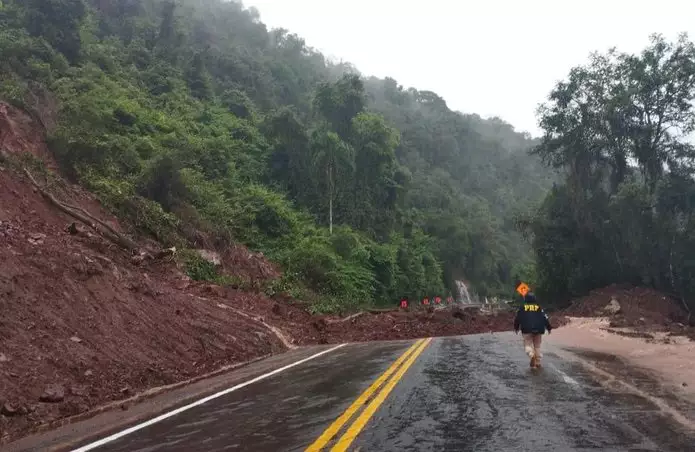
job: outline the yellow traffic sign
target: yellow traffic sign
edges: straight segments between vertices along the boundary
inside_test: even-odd
[[[525,297],[525,296],[529,291],[530,290],[529,286],[525,283],[521,282],[519,286],[516,287],[516,291],[522,296]]]

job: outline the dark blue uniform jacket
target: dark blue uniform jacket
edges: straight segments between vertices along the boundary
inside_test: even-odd
[[[547,315],[539,305],[534,303],[524,303],[519,309],[515,319],[514,326],[515,332],[520,330],[524,334],[528,334],[532,333],[537,334],[544,334],[546,330],[550,332],[552,328]]]

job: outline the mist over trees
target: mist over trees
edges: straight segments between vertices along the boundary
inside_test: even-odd
[[[515,278],[536,279],[533,254],[519,227],[535,210],[558,175],[527,152],[540,143],[544,160],[556,154],[549,142],[531,139],[500,119],[485,119],[452,111],[436,93],[401,87],[395,80],[364,77],[348,64],[334,64],[286,29],[267,30],[256,10],[218,0],[1,0],[0,11],[0,98],[24,109],[49,126],[49,143],[65,174],[94,191],[103,203],[150,237],[177,247],[223,247],[237,240],[282,265],[285,276],[272,289],[315,300],[315,310],[336,310],[360,304],[392,304],[403,295],[414,299],[451,292],[454,279],[466,279],[480,295],[510,295]],[[655,167],[685,149],[660,131],[658,160],[650,159],[644,143],[634,154],[645,168],[645,183],[627,191],[628,170],[615,185],[625,199],[660,196],[662,179],[676,185],[689,183]],[[559,260],[541,249],[553,229],[544,227],[542,209],[533,223],[534,245],[543,260],[540,276],[552,285],[559,276],[545,264]],[[666,241],[677,235],[680,257],[688,234],[681,231],[683,218],[673,213],[670,229],[660,231]],[[625,261],[640,250],[633,244],[614,243],[625,254],[619,255],[624,275],[642,274]],[[566,184],[554,189],[543,208],[570,208],[553,200],[569,189]],[[574,275],[568,290],[579,290],[598,281]],[[218,274],[194,271],[196,277],[221,281]],[[596,173],[576,175],[587,185]],[[669,121],[679,121],[679,112],[668,109]],[[546,130],[558,126],[550,116],[544,123]],[[599,235],[611,229],[601,223]]]
[[[542,142],[533,151],[549,165],[562,171],[564,181],[552,189],[539,211],[520,222],[531,236],[537,257],[538,281],[546,295],[554,299],[564,299],[613,282],[649,286],[674,294],[692,307],[695,294],[695,197],[694,165],[695,149],[691,135],[695,128],[695,47],[685,34],[674,42],[654,34],[648,47],[638,54],[629,54],[613,50],[604,54],[593,54],[588,62],[571,70],[566,80],[557,84],[539,110],[540,124],[545,133]]]

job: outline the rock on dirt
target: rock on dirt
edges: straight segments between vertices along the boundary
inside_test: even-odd
[[[0,409],[0,412],[2,415],[10,417],[19,414],[19,409],[14,406],[12,404],[5,402]]]
[[[28,238],[29,243],[33,245],[41,245],[43,244],[46,237],[46,235],[44,234],[39,233],[30,234]]]
[[[621,311],[621,307],[615,297],[612,297],[610,303],[603,308],[600,312],[600,314],[609,315],[616,315]]]
[[[219,267],[222,263],[222,258],[219,253],[209,250],[201,249],[195,250],[199,256],[203,259],[212,264]]]
[[[74,385],[70,387],[70,394],[74,396],[83,397],[84,397],[88,394],[87,387],[84,385]]]
[[[46,387],[43,392],[39,398],[40,401],[46,403],[57,403],[62,402],[65,398],[65,390],[63,386],[55,384],[53,384]]]
[[[687,316],[679,301],[650,288],[613,285],[605,288],[592,291],[589,295],[575,300],[569,308],[565,309],[562,313],[572,317],[593,317],[607,314],[611,316],[612,326],[637,326],[641,324],[650,325],[675,325],[679,323],[687,323]]]
[[[607,317],[611,328],[631,328],[643,333],[656,331],[667,332],[674,335],[685,336],[695,339],[695,328],[686,326],[688,322],[688,315],[681,302],[650,288],[614,285],[593,291],[588,295],[574,301],[570,307],[560,313],[565,316],[586,318],[595,317]]]

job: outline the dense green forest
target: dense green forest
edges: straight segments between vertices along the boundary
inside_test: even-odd
[[[25,109],[48,128],[50,146],[65,174],[96,193],[103,203],[142,232],[168,245],[217,248],[239,241],[278,262],[285,271],[279,286],[265,290],[288,290],[297,296],[317,295],[316,309],[329,310],[356,304],[395,303],[400,296],[419,297],[450,292],[455,279],[465,279],[479,295],[510,295],[515,278],[535,279],[533,255],[518,226],[533,213],[558,176],[527,151],[539,143],[502,121],[453,112],[436,93],[404,88],[394,80],[365,77],[348,64],[334,64],[285,29],[268,30],[254,9],[245,9],[240,3],[206,0],[0,0],[0,98]],[[189,255],[189,271],[197,278],[226,280]]]
[[[587,64],[572,69],[567,79],[557,84],[539,112],[544,138],[534,151],[549,165],[562,171],[565,181],[553,188],[537,213],[519,221],[531,238],[538,258],[538,282],[548,297],[559,301],[611,283],[625,283],[650,286],[671,293],[695,308],[695,291],[695,141],[692,134],[695,130],[695,47],[685,34],[675,42],[669,42],[659,35],[653,35],[649,46],[638,54],[628,54],[613,50],[604,54],[595,53]]]

